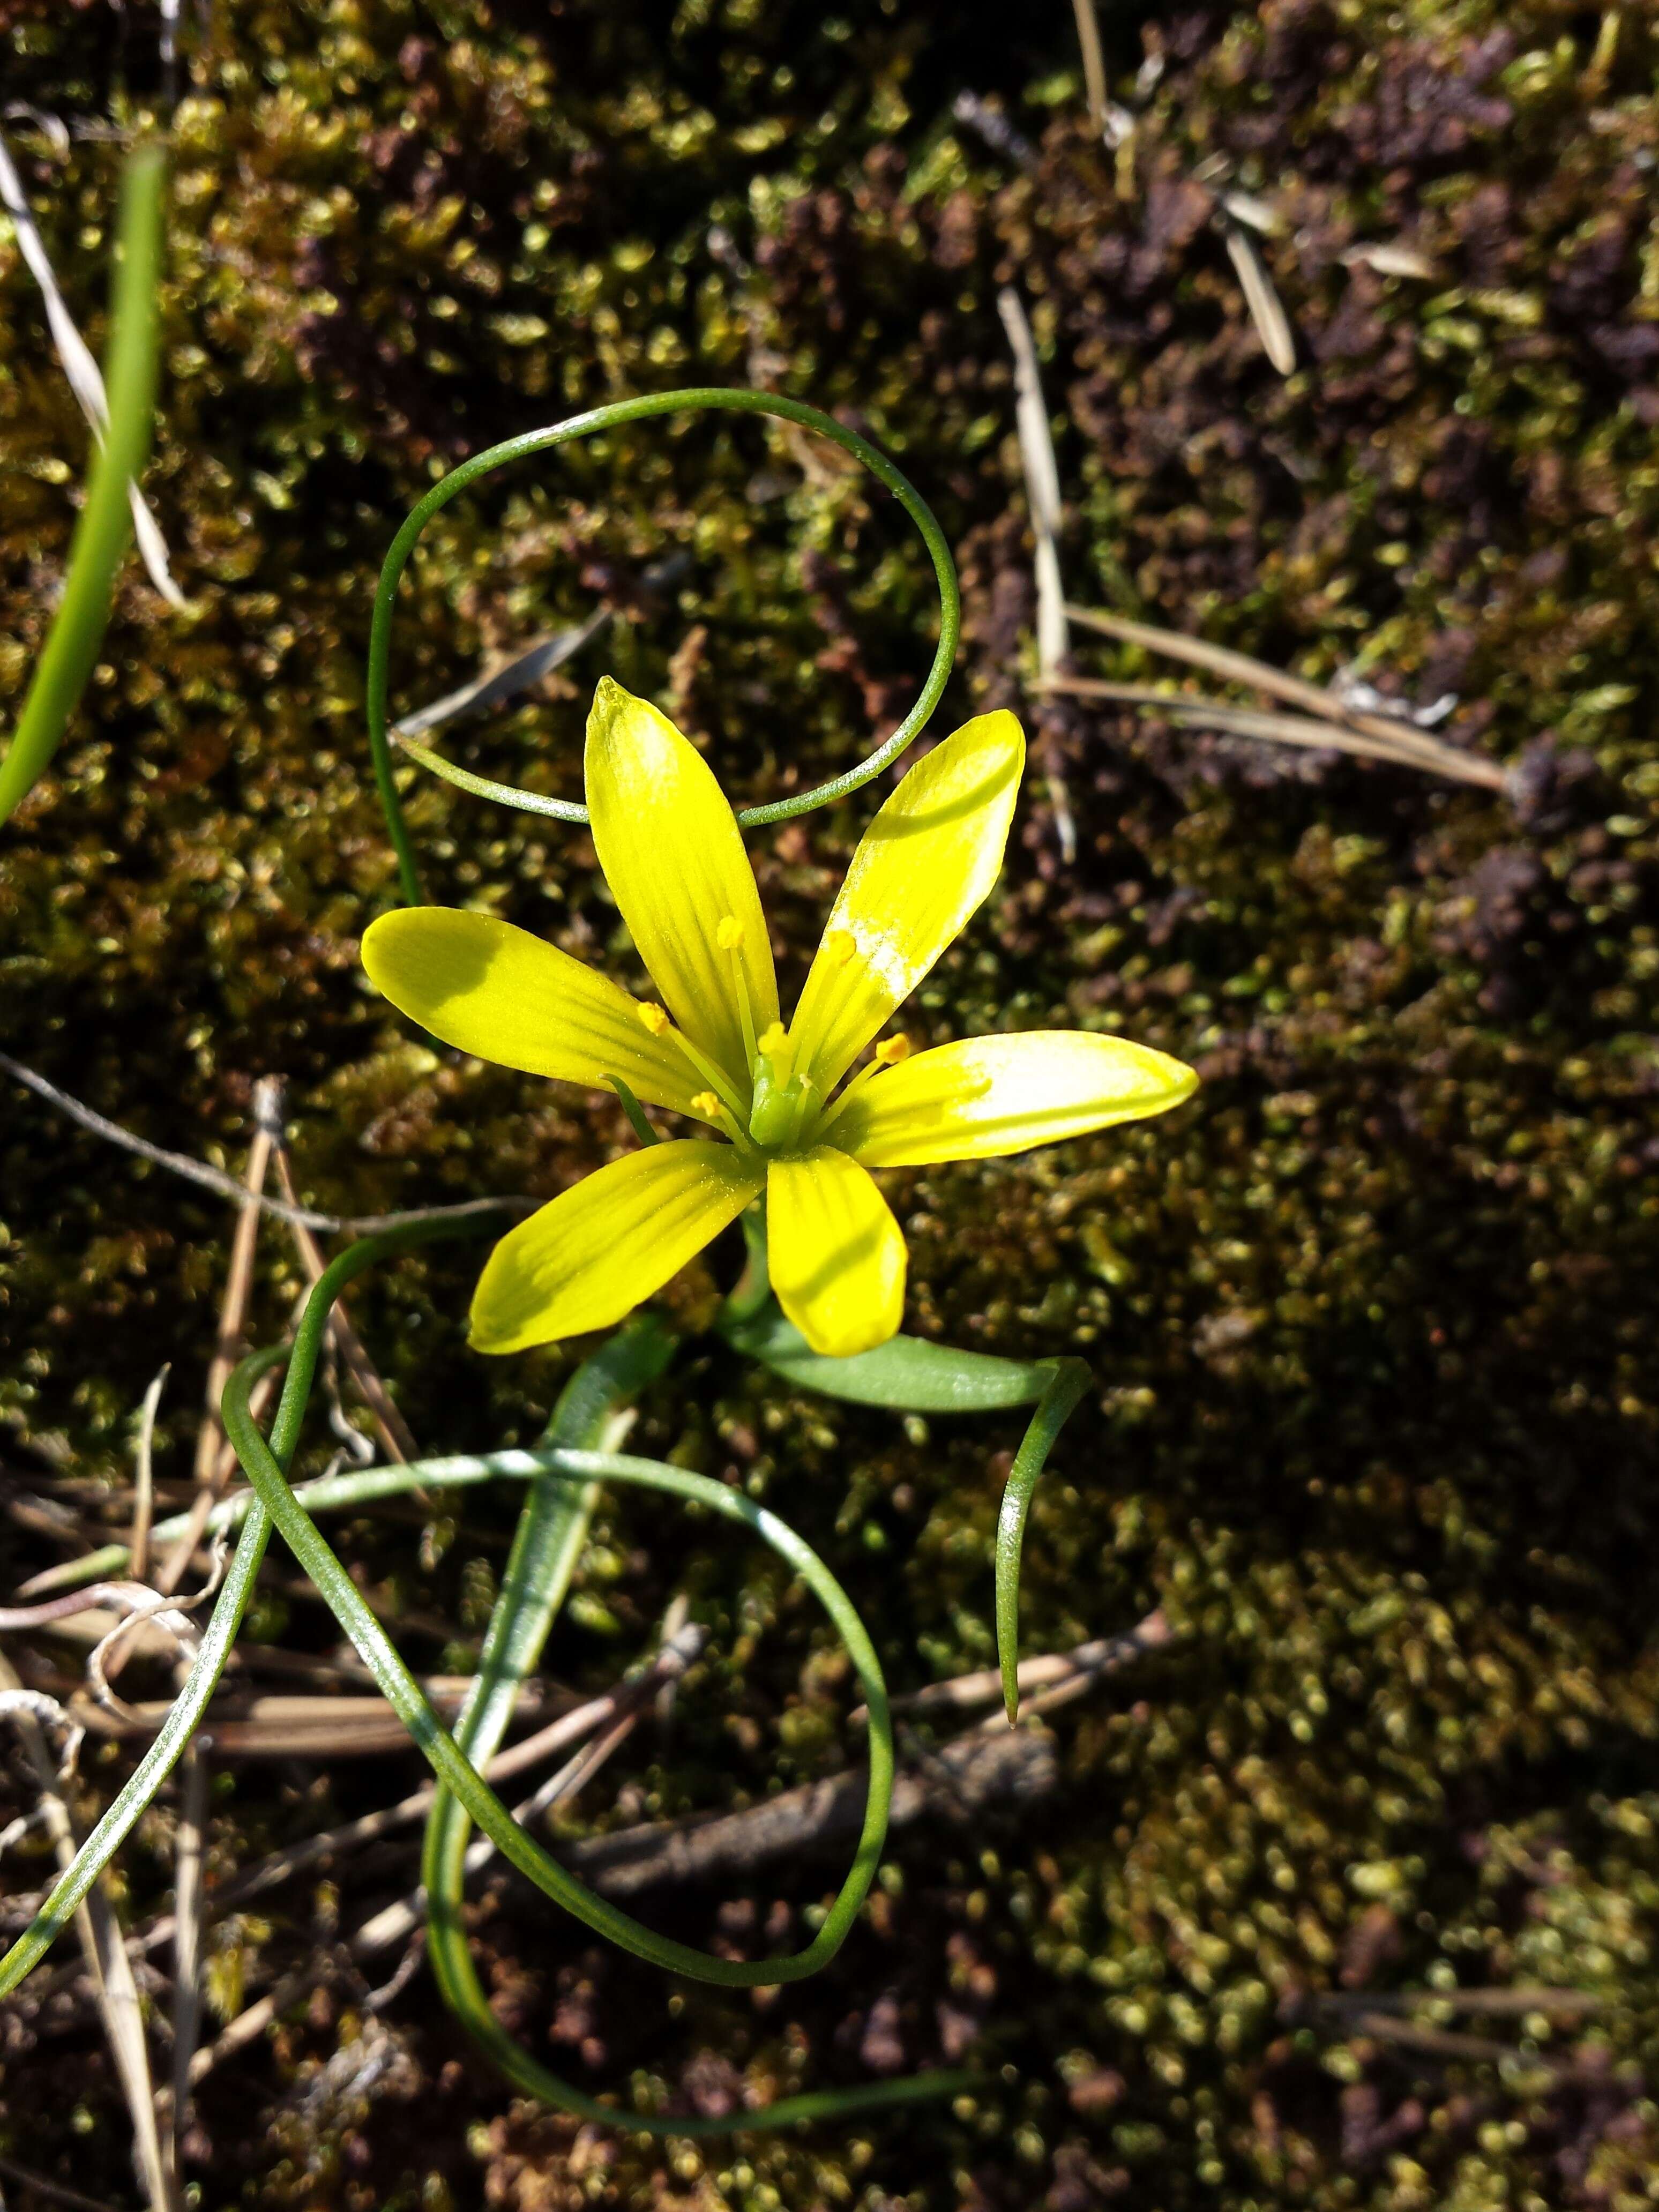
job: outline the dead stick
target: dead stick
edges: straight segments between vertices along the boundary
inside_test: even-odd
[[[1149,1652],[1167,1648],[1174,1636],[1160,1607],[1146,1617],[1137,1626],[1116,1637],[1088,1642],[1066,1653],[1044,1655],[1019,1662],[1018,1684],[1024,1695],[1059,1686],[1084,1688]],[[890,1700],[893,1711],[920,1715],[946,1709],[953,1711],[1002,1700],[1003,1686],[1000,1672],[988,1668],[937,1683]],[[860,1705],[850,1717],[854,1725],[867,1720],[867,1710]]]
[[[514,1197],[486,1198],[387,1214],[343,1217],[307,1207],[296,1207],[262,1193],[250,1200],[246,1187],[224,1171],[151,1143],[85,1105],[33,1069],[0,1052],[0,1069],[91,1133],[216,1194],[249,1204],[279,1218],[297,1220],[325,1232],[366,1236],[416,1223],[473,1217],[523,1215],[533,1202]]]
[[[1074,0],[1074,10],[1085,86],[1085,93],[1091,124],[1103,136],[1106,131],[1108,112],[1108,83],[1103,54],[1094,0]]]
[[[578,1790],[628,1735],[661,1682],[673,1673],[682,1673],[704,1644],[703,1632],[687,1630],[662,1647],[650,1666],[612,1694],[612,1721],[601,1741],[580,1753],[534,1796],[514,1812],[520,1820]],[[244,2048],[315,1983],[314,1970],[307,1967],[287,1978],[277,1988],[232,2022],[210,2048],[196,2052],[190,2069],[192,2088],[226,2057]],[[372,1917],[351,1939],[349,1950],[355,1960],[373,1956],[412,1935],[424,1918],[424,1892],[420,1890]],[[471,1845],[467,1855],[468,1871],[487,1862],[495,1848],[486,1837]],[[500,1772],[498,1760],[486,1770],[493,1780]],[[429,1803],[435,1791],[419,1792]]]
[[[1069,619],[1107,635],[1228,678],[1385,742],[1427,746],[1449,755],[1467,768],[1486,771],[1484,780],[1500,788],[1506,779],[1494,763],[1460,753],[1390,716],[1347,706],[1335,693],[1236,650],[1100,610],[1067,605]]]
[[[149,1387],[143,1402],[137,1440],[135,1499],[130,1545],[129,1571],[131,1579],[141,1583],[147,1580],[150,1531],[154,1498],[153,1449],[155,1427],[161,1395],[170,1370],[170,1363],[164,1364]]]
[[[0,2155],[0,2175],[52,2202],[69,2208],[69,2212],[114,2212],[104,2201],[93,2199],[66,2185],[37,2173],[9,2157]]]
[[[105,1887],[95,1883],[75,1916],[85,1965],[95,1994],[116,2073],[120,2082],[133,2127],[135,2161],[152,2212],[178,2212],[161,2148],[143,2021],[133,1969]],[[40,1786],[41,1808],[60,1869],[67,1870],[77,1856],[81,1843],[64,1789],[38,1720],[31,1711],[17,1709],[10,1714]],[[0,1687],[14,1692],[22,1686],[9,1662],[0,1654]]]
[[[734,1873],[743,1876],[807,1847],[827,1847],[856,1835],[862,1820],[868,1773],[861,1767],[774,1797],[739,1813],[630,1828],[573,1844],[562,1852],[565,1863],[604,1895],[624,1899],[659,1884],[701,1881]],[[1059,1786],[1059,1769],[1052,1737],[1036,1730],[1010,1730],[1000,1720],[994,1735],[971,1734],[899,1769],[893,1792],[889,1826],[898,1829],[930,1813],[977,1822],[994,1811],[1015,1809],[1045,1798]]]
[[[1356,2014],[1346,2024],[1346,2033],[1436,2058],[1495,2063],[1509,2054],[1510,2047],[1494,2039],[1428,2027],[1391,2014],[1373,2011]]]
[[[209,1515],[222,1488],[222,1456],[225,1441],[219,1415],[219,1398],[240,1354],[260,1217],[255,1200],[263,1190],[282,1115],[281,1085],[272,1079],[263,1079],[255,1087],[253,1103],[255,1127],[244,1176],[246,1194],[234,1236],[216,1344],[207,1378],[204,1418],[198,1433],[195,1471],[198,1489],[188,1526],[173,1547],[156,1577],[156,1586],[164,1592],[175,1589],[203,1536]]]
[[[1057,459],[1042,386],[1040,366],[1030,322],[1019,293],[1010,285],[998,294],[998,306],[1014,362],[1017,428],[1034,538],[1034,577],[1036,597],[1036,641],[1039,671],[1045,679],[1055,675],[1069,653],[1069,637],[1058,546],[1063,516]],[[1057,748],[1051,739],[1044,746],[1047,781],[1063,860],[1069,866],[1077,854],[1075,822]],[[1079,0],[1079,8],[1089,6],[1092,22],[1092,0]]]
[[[182,1785],[175,1853],[174,1981],[172,2153],[175,2183],[180,2182],[179,2142],[189,2117],[190,2067],[199,2041],[202,2015],[201,1958],[204,1923],[204,1859],[209,1804],[208,1741],[199,1732],[188,1745],[181,1762]]]
[[[366,1403],[386,1452],[397,1463],[407,1463],[421,1456],[418,1446],[350,1322],[343,1300],[337,1297],[330,1314],[329,1328],[341,1358]],[[309,1283],[316,1284],[327,1264],[313,1235],[305,1224],[295,1218],[289,1222],[294,1242]],[[275,1135],[275,1165],[284,1198],[293,1206],[297,1206],[297,1196],[285,1134],[279,1127]]]
[[[1316,750],[1337,750],[1358,757],[1386,762],[1494,790],[1506,787],[1506,775],[1498,765],[1401,726],[1386,738],[1357,732],[1347,725],[1255,709],[1145,686],[1062,675],[1039,680],[1035,688],[1135,705],[1167,714],[1171,720],[1188,726],[1217,728],[1233,734]]]
[[[1432,2008],[1494,2017],[1521,2016],[1532,2013],[1583,2015],[1604,2009],[1612,2000],[1591,1991],[1545,1985],[1516,1987],[1434,1989],[1385,1992],[1323,1992],[1313,2001],[1317,2011],[1338,2013],[1347,2011],[1401,2013]]]

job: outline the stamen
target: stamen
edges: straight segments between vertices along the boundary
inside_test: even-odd
[[[730,1081],[715,1065],[690,1043],[680,1031],[674,1031],[673,1040],[696,1070],[723,1103],[741,1119],[742,1109],[734,1089]]]
[[[797,1142],[808,1114],[817,1096],[817,1089],[809,1078],[803,1078],[799,1080],[785,1141],[787,1146],[793,1147]]]
[[[828,1107],[820,1120],[816,1134],[822,1139],[851,1099],[861,1091],[878,1071],[873,1063],[857,1073],[843,1087],[838,1095]]]
[[[856,949],[856,942],[852,933],[844,928],[833,928],[827,933],[823,941],[824,951],[836,965],[844,965],[851,959]]]
[[[848,1103],[885,1069],[909,1056],[910,1046],[908,1038],[902,1034],[878,1047],[872,1060],[854,1075],[826,1109],[817,1126],[816,1136],[821,1139]]]
[[[744,926],[734,915],[723,916],[717,926],[716,941],[720,950],[731,954],[740,1023],[748,1061],[752,1071],[756,1057],[757,1045],[746,973],[741,951],[745,939]]]
[[[698,1093],[690,1101],[690,1109],[720,1127],[735,1146],[747,1152],[752,1152],[753,1148],[747,1133],[730,1108],[712,1091]]]
[[[635,1010],[644,1027],[655,1037],[669,1036],[716,1096],[741,1120],[743,1111],[735,1090],[730,1080],[678,1030],[672,1030],[668,1015],[661,1006],[647,1002],[636,1003]]]

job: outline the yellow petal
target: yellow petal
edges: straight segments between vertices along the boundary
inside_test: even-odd
[[[896,1166],[1007,1155],[1123,1121],[1162,1113],[1189,1097],[1199,1081],[1193,1069],[1166,1054],[1115,1036],[1067,1030],[987,1036],[946,1044],[915,1056],[864,1083],[830,1123],[825,1136],[870,1166]]]
[[[772,1160],[766,1185],[770,1282],[788,1319],[799,1329],[814,1352],[828,1357],[850,1357],[884,1343],[897,1331],[902,1313],[907,1256],[902,1234],[879,1190],[862,1167],[831,1145]]]
[[[703,1140],[675,1140],[625,1155],[580,1181],[507,1234],[493,1250],[473,1294],[470,1342],[480,1352],[502,1354],[611,1325],[660,1287],[760,1193],[762,1178],[731,1146]]]
[[[392,1005],[451,1046],[497,1064],[597,1088],[618,1076],[643,1100],[684,1113],[702,1083],[670,1038],[653,1036],[639,1018],[639,1005],[612,981],[525,931],[489,915],[420,906],[395,911],[373,921],[362,939],[362,959],[371,979]]]
[[[587,726],[585,774],[593,839],[600,863],[641,958],[678,1024],[690,1041],[726,1071],[743,1099],[750,1095],[750,1065],[736,979],[739,966],[746,983],[754,1036],[778,1018],[778,1000],[769,937],[755,882],[732,811],[711,771],[692,746],[657,709],[606,678],[599,684]],[[736,949],[720,947],[721,924],[736,924]]]
[[[1000,870],[1024,763],[1024,738],[1015,716],[1003,710],[969,722],[913,768],[873,818],[854,856],[790,1030],[799,1069],[810,1071],[821,1095],[826,1092],[957,934],[987,896]]]

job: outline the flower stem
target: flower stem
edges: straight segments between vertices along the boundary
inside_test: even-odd
[[[708,409],[757,414],[793,422],[828,438],[866,467],[892,493],[916,526],[933,565],[941,600],[939,643],[921,694],[891,735],[856,768],[801,794],[738,811],[738,824],[749,829],[793,818],[862,787],[902,753],[927,722],[942,694],[955,656],[960,629],[960,595],[948,544],[933,512],[902,473],[872,444],[834,418],[797,400],[741,388],[696,387],[618,401],[505,441],[462,463],[420,500],[397,533],[383,565],[374,601],[367,676],[366,712],[374,773],[407,903],[422,903],[420,875],[396,784],[388,732],[387,699],[391,632],[398,583],[427,522],[469,485],[499,466],[625,423]],[[434,772],[499,801],[581,825],[590,819],[586,806],[527,793],[459,771],[424,748],[416,757]]]
[[[92,467],[88,495],[73,538],[64,595],[0,769],[0,823],[9,818],[51,763],[91,673],[109,617],[116,578],[131,532],[129,486],[142,472],[151,440],[156,376],[158,286],[165,207],[166,160],[163,147],[155,142],[140,147],[128,159],[123,179],[112,334],[105,357],[110,427]]]

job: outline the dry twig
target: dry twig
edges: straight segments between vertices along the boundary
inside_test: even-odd
[[[1337,695],[1242,653],[1099,610],[1071,605],[1066,611],[1071,619],[1113,638],[1203,669],[1307,710],[1311,720],[1258,714],[1251,709],[1141,686],[1109,684],[1098,679],[1067,677],[1050,680],[1049,687],[1077,696],[1119,699],[1169,712],[1171,715],[1279,742],[1342,750],[1363,757],[1387,759],[1482,787],[1501,790],[1507,786],[1506,774],[1496,763],[1457,749],[1400,719],[1346,704]]]
[[[129,1548],[129,1570],[132,1581],[142,1584],[148,1579],[149,1534],[152,1523],[154,1492],[153,1460],[154,1433],[161,1396],[170,1370],[170,1363],[164,1364],[147,1389],[142,1407],[137,1439],[134,1510]]]
[[[1073,0],[1085,79],[1085,92],[1091,123],[1104,137],[1108,126],[1108,82],[1094,0]]]
[[[187,1528],[174,1544],[156,1574],[157,1587],[165,1592],[175,1589],[205,1531],[208,1516],[223,1487],[222,1457],[226,1443],[219,1411],[220,1396],[240,1352],[260,1218],[258,1206],[244,1200],[234,1231],[217,1337],[207,1377],[204,1419],[198,1431],[195,1465],[196,1498]],[[263,1190],[275,1145],[281,1132],[283,1095],[279,1082],[264,1078],[255,1087],[253,1100],[254,1131],[243,1180],[247,1196],[255,1200]]]
[[[733,1873],[746,1875],[781,1858],[842,1842],[859,1832],[868,1778],[861,1767],[766,1800],[740,1813],[632,1827],[570,1845],[562,1853],[566,1863],[605,1896],[624,1899],[663,1883],[705,1881]],[[890,1829],[898,1829],[930,1813],[960,1820],[980,1820],[990,1813],[1020,1808],[1051,1795],[1060,1781],[1053,1738],[1038,1729],[1010,1730],[1000,1717],[994,1735],[971,1734],[899,1769],[892,1797]]]
[[[20,2187],[30,2190],[47,2201],[68,2208],[68,2212],[112,2212],[112,2209],[102,2201],[91,2198],[69,2186],[37,2173],[9,2157],[0,2156],[0,2177],[16,2182]]]
[[[328,1327],[337,1352],[362,1397],[387,1456],[400,1464],[419,1457],[419,1448],[351,1322],[343,1298],[337,1298],[331,1310]],[[302,1221],[290,1221],[292,1237],[309,1284],[319,1280],[326,1264],[313,1234]],[[278,1122],[274,1133],[275,1165],[283,1195],[290,1206],[298,1206],[285,1133]]]
[[[0,1051],[0,1069],[94,1134],[208,1190],[280,1218],[325,1232],[365,1236],[416,1223],[501,1213],[523,1213],[530,1203],[516,1198],[489,1198],[382,1215],[343,1217],[304,1206],[294,1206],[263,1193],[252,1199],[243,1182],[210,1164],[167,1150],[135,1134],[80,1102],[35,1071]]]
[[[1022,1716],[1067,1702],[1141,1656],[1169,1647],[1174,1635],[1161,1608],[1154,1610],[1133,1629],[1115,1637],[1092,1640],[1064,1653],[1042,1655],[1020,1662],[1018,1671]],[[1004,1692],[1000,1670],[988,1668],[941,1681],[891,1700],[892,1711],[914,1716],[963,1710],[994,1703],[1000,1706]],[[867,1721],[867,1710],[860,1705],[849,1717],[854,1726]],[[1032,1692],[1046,1692],[1036,1705],[1030,1701]]]
[[[1580,2018],[1607,2008],[1610,2000],[1595,1992],[1547,1985],[1504,1986],[1382,1991],[1322,1992],[1310,2001],[1316,2012],[1341,2014],[1346,2013],[1402,2014],[1427,2008],[1494,2017],[1522,2017],[1534,2013],[1546,2016]]]
[[[309,1758],[329,1759],[397,1754],[410,1749],[408,1732],[390,1705],[380,1697],[352,1698],[258,1696],[246,1699],[228,1699],[210,1710],[216,1750],[225,1758],[274,1759]],[[83,1714],[90,1733],[138,1739],[155,1734],[172,1709],[170,1700],[147,1700],[127,1705],[109,1719],[91,1710]],[[465,1698],[466,1684],[452,1680],[447,1687],[428,1688],[434,1705],[442,1712],[455,1713]],[[538,1686],[527,1684],[520,1693],[518,1712],[529,1716],[545,1710],[545,1694]]]
[[[1034,570],[1036,597],[1036,639],[1039,676],[1045,683],[1058,675],[1070,652],[1065,597],[1059,562],[1058,538],[1063,519],[1057,460],[1043,396],[1036,344],[1024,305],[1017,291],[1007,286],[998,294],[998,307],[1014,360],[1018,432],[1035,542]],[[1076,830],[1068,792],[1052,747],[1048,748],[1047,779],[1063,858],[1068,865],[1076,858]]]
[[[199,2040],[202,2014],[201,1966],[204,1926],[204,1863],[209,1802],[209,1742],[199,1732],[188,1746],[181,1763],[181,1796],[175,1849],[174,1972],[172,2156],[175,2182],[179,2182],[179,2148],[188,2118],[191,2067]]]
[[[1439,775],[1486,789],[1501,787],[1501,770],[1493,775],[1490,764],[1403,730],[1399,739],[1365,737],[1340,724],[1243,707],[1150,686],[1068,677],[1051,679],[1045,688],[1081,697],[1131,704],[1162,714],[1183,726],[1211,728],[1232,735],[1316,750],[1329,750]]]
[[[127,2104],[133,2130],[135,2160],[152,2212],[176,2212],[176,2203],[156,2124],[156,2110],[134,1969],[104,1888],[95,1884],[75,1917],[85,1965],[92,1979],[113,2063]],[[82,1844],[58,1767],[50,1754],[36,1714],[20,1703],[9,1711],[40,1785],[41,1806],[60,1869],[69,1869]],[[15,1697],[22,1687],[9,1661],[0,1654],[0,1686]]]

